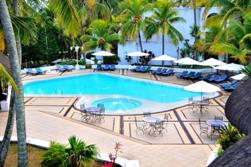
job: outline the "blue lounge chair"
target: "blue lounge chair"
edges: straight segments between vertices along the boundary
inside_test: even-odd
[[[40,67],[39,67],[35,69],[38,73],[39,74],[45,74],[46,72],[46,70],[45,70]]]
[[[141,73],[145,73],[150,71],[151,67],[149,66],[146,67],[142,70],[140,70]]]
[[[227,82],[219,84],[222,88],[228,86],[234,85],[238,83],[238,81],[236,80],[234,80],[230,82]]]
[[[137,72],[140,70],[141,66],[136,66],[136,68],[132,69],[132,71]]]
[[[137,72],[142,72],[142,73],[148,68],[146,66],[142,66]]]
[[[28,68],[27,70],[27,74],[34,75],[38,75],[40,73],[38,71],[33,68]]]
[[[62,67],[66,70],[64,71],[71,71],[75,68],[74,67],[73,65],[65,65]]]
[[[176,77],[179,78],[183,79],[186,74],[187,76],[188,72],[189,71],[182,71],[182,73],[177,74]]]
[[[209,80],[212,76],[212,74],[209,74],[203,77],[201,77],[201,80]]]
[[[196,72],[192,71],[190,72],[186,75],[183,76],[184,79],[188,79],[196,74],[194,73]]]
[[[221,77],[219,75],[215,74],[213,75],[208,79],[207,80],[207,81],[212,82],[219,79]]]
[[[237,84],[233,85],[223,87],[223,89],[230,92],[236,89],[237,85]]]
[[[60,72],[65,72],[67,70],[63,67],[65,66],[60,65],[58,66],[57,66],[56,70],[58,70]]]
[[[218,83],[222,82],[226,80],[228,76],[226,74],[222,74],[222,75],[214,81],[217,83]]]
[[[106,71],[110,70],[110,66],[107,64],[105,64],[103,68],[101,69],[105,71]]]
[[[161,73],[162,69],[163,68],[157,68],[156,70],[152,71],[152,74]]]
[[[111,66],[110,64],[110,69],[111,71],[115,71],[115,69],[116,69],[114,64],[112,64]]]
[[[198,72],[196,73],[192,76],[189,78],[193,80],[198,79],[201,77],[201,72]]]
[[[165,69],[162,69],[160,73],[157,73],[157,75],[162,75],[167,72],[168,69],[164,68]]]
[[[173,74],[174,74],[174,70],[173,69],[169,69],[165,72],[161,74],[164,76],[169,76]]]

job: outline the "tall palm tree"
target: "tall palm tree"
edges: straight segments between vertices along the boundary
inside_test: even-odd
[[[16,114],[18,114],[20,119],[18,121],[19,123],[17,127],[17,131],[19,131],[18,135],[19,149],[19,155],[18,162],[19,166],[26,166],[27,164],[27,157],[26,142],[25,123],[24,112],[23,93],[23,89],[21,80],[20,69],[21,68],[18,60],[19,60],[16,43],[15,36],[10,16],[8,9],[8,7],[5,0],[1,0],[0,3],[0,18],[3,29],[4,32],[7,45],[7,49],[9,56],[10,60],[10,64],[12,68],[12,76],[14,80],[17,85],[19,92],[19,94],[15,96],[15,106]]]
[[[5,130],[4,137],[0,145],[0,167],[2,167],[4,164],[7,154],[9,146],[12,133],[13,129],[14,117],[15,113],[14,108],[14,99],[15,93],[18,93],[17,87],[13,79],[2,64],[0,62],[0,90],[2,85],[11,85],[15,92],[13,91],[12,90],[11,95],[10,108],[8,114],[8,118]]]
[[[182,34],[172,25],[179,22],[184,22],[185,20],[181,17],[179,17],[177,11],[173,10],[172,7],[172,3],[169,1],[163,0],[159,0],[155,3],[155,7],[153,9],[153,13],[151,17],[147,18],[146,19],[146,28],[145,33],[146,39],[148,39],[152,37],[152,35],[160,33],[162,34],[162,54],[166,53],[165,52],[165,35],[167,35],[171,38],[172,44],[173,42],[176,46],[178,43],[178,41],[183,40]]]
[[[113,43],[117,43],[119,41],[119,37],[117,33],[116,33],[110,29],[109,23],[103,20],[98,19],[98,20],[93,21],[91,25],[90,26],[90,31],[91,31],[90,35],[86,35],[82,36],[82,40],[85,41],[84,50],[86,51],[94,49],[99,48],[102,50],[110,51],[112,48]]]
[[[149,11],[152,5],[145,0],[126,0],[120,3],[120,9],[122,10],[121,15],[125,16],[124,17],[124,20],[122,24],[123,24],[121,30],[121,36],[122,42],[125,42],[127,37],[131,40],[135,40],[138,36],[139,46],[140,44],[140,50],[143,51],[143,48],[141,36],[141,31],[144,31],[145,26],[144,23],[144,14],[148,11]]]

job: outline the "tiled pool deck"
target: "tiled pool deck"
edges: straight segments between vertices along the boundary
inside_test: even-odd
[[[116,141],[123,143],[123,149],[119,156],[129,159],[135,159],[139,160],[142,167],[191,166],[205,166],[207,159],[211,152],[215,147],[215,143],[216,137],[211,138],[206,136],[199,136],[199,125],[198,121],[199,117],[203,121],[213,119],[215,115],[219,115],[223,116],[225,121],[227,121],[224,115],[224,105],[228,94],[222,91],[222,96],[210,100],[210,104],[209,111],[201,113],[199,112],[193,112],[189,106],[178,108],[161,113],[152,115],[162,118],[166,112],[170,118],[167,128],[167,132],[164,132],[163,136],[157,136],[155,137],[135,132],[134,116],[105,116],[104,121],[100,123],[88,123],[80,121],[80,112],[74,109],[73,105],[76,101],[78,97],[25,97],[25,103],[27,136],[33,138],[49,141],[54,140],[65,143],[70,135],[75,135],[87,141],[87,142],[96,144],[101,152],[111,152]],[[39,78],[46,78],[55,77],[59,75],[70,75],[78,73],[87,73],[91,70],[78,71],[59,74],[55,72],[46,75],[34,76],[25,76],[22,80],[33,80]],[[187,85],[192,82],[178,79],[174,76],[157,78],[160,80],[158,81],[183,85]],[[8,113],[0,112],[0,137],[3,133]],[[128,75],[134,77],[155,80],[155,77],[149,74],[142,74],[129,72]],[[142,120],[142,116],[137,116],[137,120]],[[118,70],[112,73],[120,75]]]

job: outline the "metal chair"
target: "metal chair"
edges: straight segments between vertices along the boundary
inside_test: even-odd
[[[81,117],[81,121],[85,121],[88,122],[91,118],[89,114],[85,112],[85,104],[80,104],[79,108],[80,106]]]
[[[220,135],[221,131],[221,126],[211,126],[212,130],[212,134],[215,134]],[[223,116],[216,116],[215,115],[214,120],[218,120],[223,121]]]
[[[100,122],[102,120],[104,120],[105,112],[105,108],[104,104],[100,103],[96,105],[98,106],[97,107],[101,109],[99,114],[99,118]]]
[[[143,133],[144,134],[145,133],[146,125],[145,124],[139,125],[136,117],[134,117],[136,129],[136,133],[140,132],[139,131]]]
[[[155,123],[155,132],[158,133],[158,134],[163,136],[163,131],[166,130],[166,124],[164,120],[160,121],[159,121]]]
[[[200,118],[199,117],[199,121],[200,133],[200,137],[202,134],[206,134],[208,137],[208,131],[209,129],[207,124],[201,122]]]

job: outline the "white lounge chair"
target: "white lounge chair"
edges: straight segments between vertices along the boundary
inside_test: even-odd
[[[11,96],[11,89],[12,89],[10,85],[8,88],[8,92],[6,100],[0,102],[1,107],[1,111],[9,111],[10,102]]]

